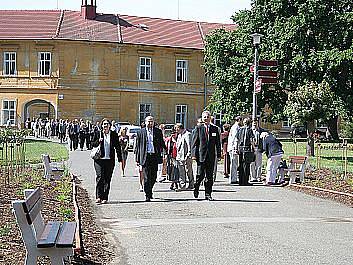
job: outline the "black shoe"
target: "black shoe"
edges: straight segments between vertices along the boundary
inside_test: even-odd
[[[195,188],[193,192],[194,196],[194,198],[198,198],[199,194],[199,190]]]
[[[146,197],[145,201],[148,202],[152,201],[151,200],[151,198],[147,197]]]
[[[212,201],[214,201],[213,197],[210,195],[209,196],[205,196],[205,200]]]

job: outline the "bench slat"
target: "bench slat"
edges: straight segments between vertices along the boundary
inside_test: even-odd
[[[58,238],[56,243],[56,247],[60,248],[69,247],[73,247],[74,245],[74,241],[76,226],[76,222],[64,222],[61,227]]]
[[[297,162],[301,163],[305,161],[307,159],[290,159],[291,162]]]
[[[60,222],[56,222],[52,221],[47,223],[42,233],[37,242],[37,247],[39,248],[43,248],[54,247],[55,245],[56,238],[57,238],[60,227]]]
[[[41,198],[38,199],[36,203],[32,208],[29,213],[26,213],[26,218],[29,225],[31,225],[36,218],[38,214],[39,214],[42,207],[43,199]]]
[[[29,213],[33,207],[34,207],[41,196],[41,192],[39,188],[36,188],[31,194],[23,203],[23,208],[25,213]]]

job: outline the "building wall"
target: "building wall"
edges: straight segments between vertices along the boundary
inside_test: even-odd
[[[152,103],[152,113],[158,122],[175,123],[175,104],[187,105],[188,110],[187,119],[187,126],[192,127],[204,108],[204,72],[201,66],[203,62],[203,52],[198,50],[136,45],[73,41],[55,41],[0,41],[0,73],[0,102],[4,99],[16,99],[17,122],[24,122],[25,105],[34,100],[42,100],[51,104],[55,110],[58,118],[68,119],[79,118],[89,119],[95,121],[105,117],[121,121],[128,121],[132,123],[139,123],[139,103]],[[4,51],[17,51],[17,77],[7,77],[3,75],[3,55]],[[50,77],[39,77],[38,72],[38,51],[50,51],[52,55],[52,65]],[[139,80],[139,57],[150,57],[152,61],[152,81]],[[179,59],[188,60],[188,83],[176,83],[176,63]],[[212,94],[212,87],[208,85],[207,95]],[[36,112],[28,112],[32,114]]]

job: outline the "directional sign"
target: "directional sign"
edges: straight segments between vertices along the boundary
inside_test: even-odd
[[[259,62],[259,66],[267,66],[271,67],[274,66],[278,66],[278,61],[276,60],[260,60]]]
[[[275,78],[260,77],[261,81],[262,79],[262,84],[277,84],[278,82],[279,81]]]
[[[258,76],[263,77],[277,77],[277,71],[267,70],[259,70],[258,72]]]

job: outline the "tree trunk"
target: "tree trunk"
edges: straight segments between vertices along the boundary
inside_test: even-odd
[[[336,116],[332,118],[327,122],[328,129],[331,136],[333,140],[339,140],[338,129],[337,122],[338,124],[338,116]]]
[[[308,121],[307,124],[307,156],[314,156],[314,136],[315,126],[315,122],[314,120],[312,121]]]

